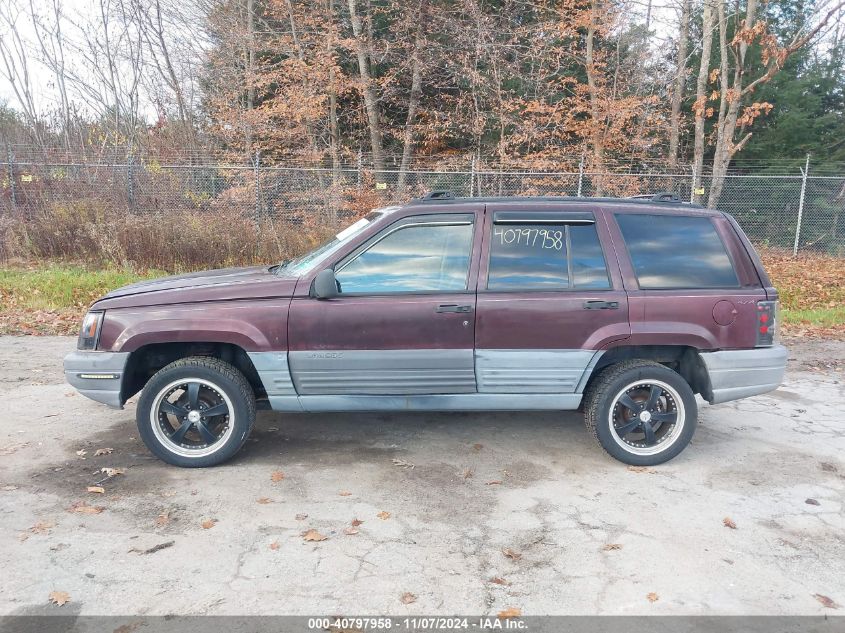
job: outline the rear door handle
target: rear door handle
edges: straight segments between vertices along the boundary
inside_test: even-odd
[[[436,312],[441,313],[468,313],[473,311],[473,306],[471,305],[445,304],[441,304],[436,308]]]
[[[583,305],[583,309],[591,310],[602,309],[618,309],[619,305],[619,301],[586,300]]]

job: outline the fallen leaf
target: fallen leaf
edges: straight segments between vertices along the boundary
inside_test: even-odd
[[[310,529],[302,533],[302,536],[305,541],[322,541],[327,540],[327,537],[321,534],[314,529]]]
[[[514,607],[509,607],[500,612],[496,615],[500,619],[507,619],[519,617],[522,615],[521,609]]]
[[[22,532],[18,534],[18,539],[21,543],[22,542],[26,541],[29,537],[29,536],[26,532]]]
[[[104,467],[100,470],[110,478],[119,475],[125,474],[125,468],[118,468]]]
[[[96,450],[94,454],[95,458],[97,456],[107,455],[112,454],[114,449],[109,447],[105,447],[107,448],[101,448]]]
[[[395,466],[409,469],[413,469],[416,465],[414,464],[398,458],[394,458],[390,460]]]
[[[820,506],[820,502],[817,500],[813,498],[809,498],[805,500],[805,503],[809,505]]]
[[[216,519],[207,519],[201,523],[201,527],[204,529],[210,529],[214,527],[216,525],[217,521]]]
[[[308,516],[308,514],[304,514],[300,513],[295,516],[295,519],[299,521],[305,520]]]
[[[509,477],[513,474],[508,470],[502,470],[502,472],[503,476],[508,477]]]
[[[273,503],[273,500],[269,498],[265,497],[261,497],[255,501],[259,504],[268,504]]]
[[[353,527],[357,527],[361,525],[364,521],[363,521],[356,518],[351,521],[351,526]]]
[[[87,488],[87,492],[92,493],[103,494],[105,493],[105,489],[101,486],[88,486]]]
[[[476,451],[479,451],[483,449],[483,444],[477,443],[475,444],[474,444],[472,448]]]
[[[170,511],[165,511],[158,515],[155,520],[155,525],[158,527],[163,527],[167,525],[171,520]]]
[[[637,473],[645,473],[654,474],[658,472],[656,470],[645,466],[640,466],[628,465],[627,470]]]
[[[383,520],[385,520],[389,519],[391,515],[388,511],[383,511],[379,513],[378,512],[377,517]]]
[[[659,598],[658,594],[654,592],[651,592],[646,596],[649,601],[653,603],[659,600]]]
[[[276,470],[272,473],[270,478],[272,482],[278,482],[284,479],[285,477],[284,473],[281,471]]]
[[[168,548],[174,545],[176,542],[171,540],[163,543],[158,544],[150,548],[143,550],[139,550],[135,548],[129,550],[130,552],[134,552],[138,553],[142,555],[148,555]]]
[[[274,551],[279,549],[280,547],[280,545],[278,541],[275,541],[269,545],[269,548]]]
[[[350,496],[353,494],[349,491],[341,491],[337,494],[339,494],[339,496]]]
[[[105,508],[101,506],[89,506],[86,502],[82,501],[73,504],[68,510],[70,512],[82,514],[86,514],[90,515],[102,513]]]
[[[55,527],[55,522],[51,521],[40,521],[28,529],[29,531],[36,534],[45,534],[50,532],[51,528]]]
[[[88,452],[84,449],[81,449],[76,451],[76,455],[80,457],[84,457],[87,453]]]
[[[3,491],[13,491],[18,489],[18,486],[14,485],[4,485],[2,488]]]
[[[400,597],[400,601],[404,604],[411,604],[417,600],[417,596],[412,593],[408,592],[404,592]]]
[[[66,592],[58,591],[54,591],[49,594],[49,601],[53,604],[60,606],[62,606],[70,601],[70,595]]]
[[[737,529],[737,526],[735,522],[729,517],[725,517],[723,520],[723,525],[728,528],[733,529]]]
[[[467,467],[461,472],[457,474],[465,479],[467,479],[471,478],[474,474],[474,472],[471,468]]]
[[[510,583],[504,579],[500,577],[494,577],[490,579],[491,583],[504,586],[508,586]]]
[[[503,555],[515,561],[520,559],[522,557],[521,553],[515,551],[509,548],[506,548],[502,550]]]
[[[833,600],[827,596],[820,594],[815,594],[812,596],[821,603],[825,608],[838,609],[839,605]]]
[[[485,483],[485,485],[489,486],[496,485],[501,485],[503,481],[499,480],[493,480]]]
[[[347,535],[355,535],[359,533],[359,530],[353,527],[348,527],[344,529],[344,533]]]
[[[622,548],[622,545],[618,543],[609,543],[604,546],[602,550],[607,551],[618,550]]]

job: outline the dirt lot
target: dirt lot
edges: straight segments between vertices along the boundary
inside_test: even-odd
[[[0,422],[0,614],[59,613],[106,614],[494,614],[513,606],[528,614],[835,614],[823,597],[845,606],[845,416],[845,344],[820,341],[793,345],[787,383],[774,394],[702,409],[701,425],[691,446],[674,462],[652,469],[631,469],[608,458],[589,438],[575,413],[284,415],[261,412],[253,438],[234,462],[211,470],[179,470],[152,459],[136,436],[133,402],[123,411],[113,411],[77,395],[62,381],[61,358],[75,344],[71,338],[0,337],[0,391],[5,412]],[[63,607],[47,605],[53,591],[66,592],[72,601]],[[301,534],[313,529],[327,540],[307,541]],[[109,479],[101,468],[126,469]],[[87,486],[103,486],[103,494],[87,492]]]

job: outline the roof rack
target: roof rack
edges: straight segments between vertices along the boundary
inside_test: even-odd
[[[652,202],[664,202],[681,203],[683,202],[679,195],[676,193],[668,191],[662,191],[652,194],[644,194],[629,196],[628,199],[641,200],[648,200]]]
[[[457,198],[451,191],[447,190],[434,190],[425,194],[421,199],[424,200],[451,200]]]
[[[560,202],[588,204],[593,203],[621,203],[658,204],[681,205],[688,208],[704,208],[702,205],[682,200],[679,195],[673,192],[665,191],[649,194],[638,195],[627,197],[585,197],[563,196],[521,196],[499,197],[460,197],[447,190],[433,190],[412,202],[440,203],[481,202],[510,202],[516,200],[521,200],[537,202]]]

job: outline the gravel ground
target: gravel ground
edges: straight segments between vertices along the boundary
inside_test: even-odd
[[[690,447],[672,462],[652,469],[632,469],[612,460],[593,443],[576,413],[282,415],[260,412],[254,436],[233,463],[213,469],[181,470],[152,459],[136,435],[133,401],[117,412],[81,397],[62,381],[61,358],[75,345],[72,338],[0,337],[0,392],[5,410],[0,428],[0,614],[70,613],[79,614],[494,614],[514,606],[526,614],[836,614],[823,598],[845,606],[845,417],[845,342],[792,343],[787,381],[779,391],[751,399],[701,409],[700,426]],[[61,608],[47,603],[51,592],[65,592],[71,601]],[[326,540],[303,539],[310,529]],[[101,468],[125,469],[110,478]],[[104,494],[87,492],[87,486],[102,486]]]

